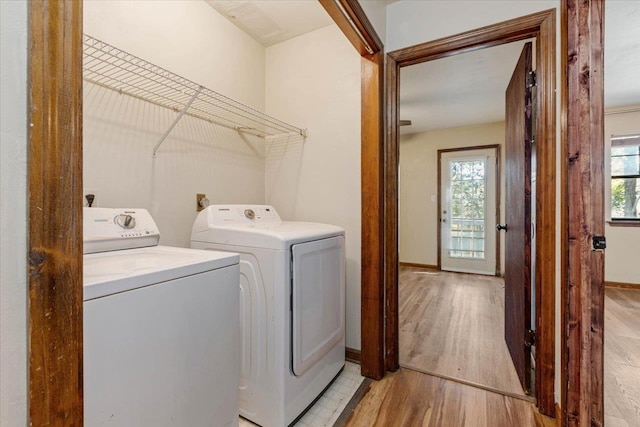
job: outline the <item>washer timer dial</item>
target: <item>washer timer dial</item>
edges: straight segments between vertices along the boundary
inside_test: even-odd
[[[135,218],[131,215],[125,214],[120,214],[115,217],[114,220],[115,223],[124,229],[132,229],[136,226],[136,222]]]

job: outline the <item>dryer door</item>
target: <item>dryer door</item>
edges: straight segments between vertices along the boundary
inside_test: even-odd
[[[301,376],[343,339],[345,328],[345,279],[344,236],[339,236],[326,239],[294,245],[292,249],[293,274],[292,287],[292,343],[293,373],[297,376]]]

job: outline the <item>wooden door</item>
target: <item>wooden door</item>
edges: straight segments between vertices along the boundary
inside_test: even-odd
[[[531,347],[527,341],[528,333],[531,329],[531,151],[532,129],[532,91],[528,80],[532,70],[532,44],[526,42],[506,92],[506,139],[505,144],[506,166],[506,232],[505,251],[506,255],[505,270],[505,339],[521,383],[526,393],[531,390]]]

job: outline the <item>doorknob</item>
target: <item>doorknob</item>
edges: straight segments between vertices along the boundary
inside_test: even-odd
[[[505,232],[508,231],[507,226],[507,224],[503,225],[499,224],[496,226],[496,230],[499,231],[500,231],[504,230]]]

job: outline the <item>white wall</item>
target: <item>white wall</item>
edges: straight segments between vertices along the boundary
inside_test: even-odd
[[[439,225],[437,207],[437,190],[438,150],[452,148],[500,144],[502,172],[500,184],[501,194],[505,194],[504,165],[504,151],[505,127],[504,122],[436,130],[402,136],[400,140],[399,211],[399,244],[400,262],[405,262],[432,265],[437,265],[437,230]],[[504,196],[501,201],[500,220],[504,224],[505,213]],[[501,249],[500,266],[504,270],[504,251]],[[501,248],[504,248],[504,233],[500,233]]]
[[[27,319],[27,267],[26,263],[27,241],[26,197],[27,185],[27,86],[27,1],[0,1],[0,89],[1,95],[0,116],[0,325],[0,426],[27,426]]]
[[[197,213],[195,207],[196,193],[206,193],[211,203],[264,203],[264,141],[254,137],[241,138],[236,132],[188,117],[182,119],[158,151],[156,158],[152,158],[153,147],[178,113],[86,83],[84,101],[84,192],[96,192],[97,207],[140,207],[149,209],[160,227],[162,244],[188,247],[192,223]],[[264,109],[264,48],[203,1],[86,1],[84,5],[84,32],[101,40],[257,109]]]
[[[631,283],[640,285],[640,264],[638,260],[640,253],[640,227],[612,227],[608,222],[605,227],[605,233],[607,240],[607,247],[605,255],[605,280],[614,282]],[[610,136],[640,133],[640,112],[612,114],[605,116],[605,153],[607,153],[605,164],[605,190],[606,194],[605,201],[606,217],[610,220],[610,163],[608,155],[610,151]]]
[[[361,237],[360,156],[360,56],[336,26],[332,25],[267,48],[266,87],[267,113],[309,129],[308,136],[304,143],[300,137],[274,139],[267,144],[266,165],[266,201],[274,206],[284,219],[328,223],[345,227],[346,233],[347,280],[346,318],[347,324],[346,343],[349,348],[360,349],[360,241]]]

